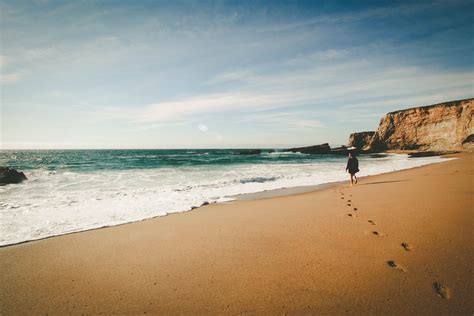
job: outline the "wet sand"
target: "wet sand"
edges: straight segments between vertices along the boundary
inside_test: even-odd
[[[328,189],[294,195],[205,206],[197,210],[120,226],[61,236],[0,249],[0,314],[108,314],[112,313],[139,314],[147,313],[188,314],[202,313],[223,314],[262,314],[307,313],[330,314],[470,314],[474,313],[472,266],[473,258],[473,203],[474,155],[464,155],[460,159],[403,171],[360,179],[358,186],[338,185]]]

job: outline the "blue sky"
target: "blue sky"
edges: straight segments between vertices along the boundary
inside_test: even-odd
[[[282,147],[318,144],[326,141],[333,145],[345,144],[350,132],[375,130],[382,115],[393,110],[474,96],[473,34],[474,1],[466,1],[109,1],[44,1],[0,1],[1,41],[0,52],[1,148],[159,148]]]

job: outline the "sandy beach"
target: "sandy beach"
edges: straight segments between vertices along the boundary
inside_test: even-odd
[[[474,0],[328,1],[11,1],[0,1],[1,34],[0,71],[0,315],[474,315],[474,119],[474,40]],[[351,186],[356,173],[360,183]]]
[[[287,196],[210,205],[191,212],[181,213],[130,224],[67,235],[6,247],[0,249],[0,313],[5,314],[207,314],[467,314],[474,313],[472,266],[473,258],[473,155],[463,155],[458,159],[428,166],[360,179],[358,186],[350,187],[345,184],[319,191]]]

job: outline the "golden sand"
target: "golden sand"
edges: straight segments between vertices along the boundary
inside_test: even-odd
[[[361,314],[472,314],[474,310],[472,266],[473,258],[473,155],[455,160],[378,176],[362,178],[357,186],[340,185],[326,190],[289,196],[205,206],[197,210],[120,226],[61,236],[0,249],[0,314],[97,314],[123,313],[128,314],[159,313],[266,314],[303,313],[334,314],[346,313]]]

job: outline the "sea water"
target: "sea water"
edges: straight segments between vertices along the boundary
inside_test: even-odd
[[[344,180],[348,178],[345,172],[346,158],[342,156],[301,154],[282,151],[264,151],[259,155],[242,155],[238,149],[214,150],[78,150],[0,151],[0,166],[12,167],[25,172],[28,180],[22,183],[0,186],[0,242],[1,246],[73,232],[136,221],[177,212],[184,212],[205,202],[219,202],[232,200],[235,195],[291,187],[314,185]],[[359,176],[373,175],[443,161],[438,157],[419,158],[413,159],[403,155],[390,154],[381,158],[361,155],[359,159],[360,171]]]

